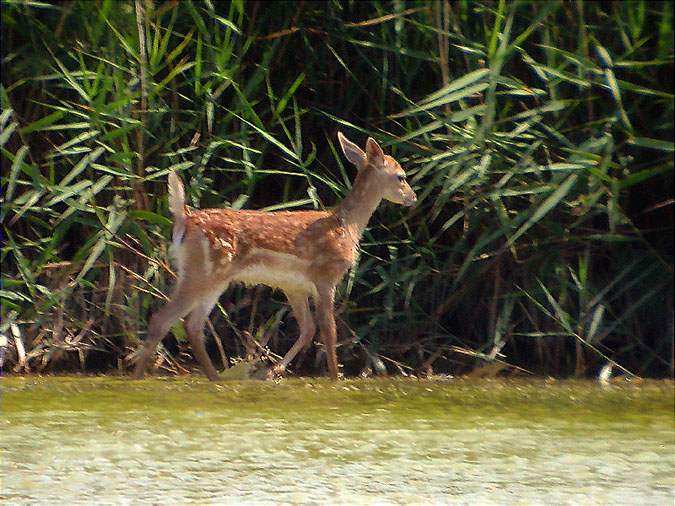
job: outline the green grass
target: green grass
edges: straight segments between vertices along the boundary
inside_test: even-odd
[[[23,370],[124,370],[126,358],[144,335],[148,315],[162,300],[173,279],[166,252],[170,227],[165,176],[174,169],[185,179],[190,206],[272,209],[324,208],[336,204],[348,191],[355,172],[337,152],[336,130],[361,143],[371,134],[404,165],[420,199],[413,211],[385,205],[376,214],[364,238],[360,260],[343,283],[338,304],[341,361],[350,375],[368,367],[406,373],[429,368],[458,375],[495,358],[543,375],[594,375],[606,362],[637,375],[672,376],[673,324],[673,81],[672,2],[362,2],[73,1],[68,3],[2,0],[1,148],[2,156],[2,327],[9,340],[6,366]],[[213,345],[214,356],[243,357],[248,336],[269,338],[272,351],[283,355],[297,331],[276,293],[232,287],[210,318],[222,349]],[[178,327],[163,351],[166,367],[179,371],[186,362]],[[300,372],[318,372],[309,359],[297,365]]]

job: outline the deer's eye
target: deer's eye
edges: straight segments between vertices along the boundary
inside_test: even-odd
[[[406,178],[404,175],[399,175],[398,178],[399,182],[405,182]]]

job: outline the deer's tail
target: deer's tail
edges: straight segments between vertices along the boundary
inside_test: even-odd
[[[186,232],[186,218],[187,214],[185,204],[185,195],[183,183],[180,178],[175,172],[171,172],[168,178],[169,208],[173,216],[172,249],[176,252],[178,251]]]

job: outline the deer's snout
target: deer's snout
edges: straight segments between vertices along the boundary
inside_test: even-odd
[[[405,195],[404,202],[403,201],[404,206],[409,207],[413,206],[417,201],[417,197],[414,191],[411,190],[410,193]]]

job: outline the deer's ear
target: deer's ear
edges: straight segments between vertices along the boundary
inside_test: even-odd
[[[366,146],[366,150],[368,161],[372,164],[377,167],[381,167],[384,163],[384,153],[382,149],[379,145],[374,139],[369,137]]]
[[[366,154],[355,144],[350,141],[340,132],[338,132],[338,138],[343,152],[346,158],[359,169],[363,168],[367,162]]]

